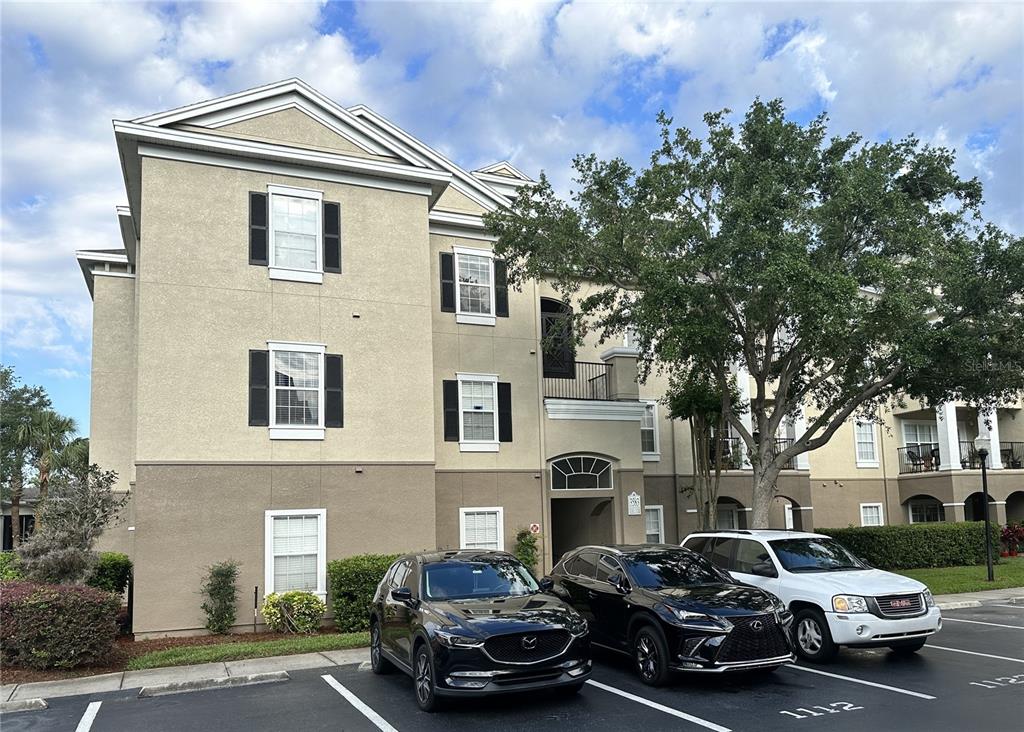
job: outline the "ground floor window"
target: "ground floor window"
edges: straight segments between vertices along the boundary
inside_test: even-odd
[[[738,528],[738,512],[736,508],[732,506],[718,506],[716,513],[716,528],[720,530],[734,530]]]
[[[293,510],[267,511],[265,515],[265,544],[266,550],[265,585],[266,594],[296,590],[312,592],[322,596],[326,596],[326,509],[301,509]]]
[[[909,505],[909,518],[911,523],[917,523],[940,522],[945,521],[944,507],[937,501],[911,501]]]
[[[648,543],[664,543],[664,519],[663,506],[659,505],[649,505],[645,507],[645,541]]]
[[[503,509],[499,507],[471,507],[460,509],[460,548],[467,549],[489,549],[500,550],[504,549],[503,524]]]
[[[860,508],[861,526],[880,526],[884,524],[882,505],[881,503],[861,503]]]

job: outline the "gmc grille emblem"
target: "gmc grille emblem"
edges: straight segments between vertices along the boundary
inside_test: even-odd
[[[521,643],[523,650],[534,650],[537,645],[537,638],[533,636],[527,636],[522,638]]]
[[[750,625],[751,630],[757,632],[761,632],[764,627],[763,621],[759,620],[753,620]]]
[[[908,599],[895,599],[890,602],[890,606],[893,608],[907,608],[913,605],[912,601]]]

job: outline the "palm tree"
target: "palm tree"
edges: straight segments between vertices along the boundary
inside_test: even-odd
[[[36,461],[38,474],[39,496],[40,502],[45,501],[52,470],[63,468],[61,455],[73,440],[77,427],[73,418],[63,416],[52,410],[47,409],[39,412],[28,422],[20,426],[17,433],[18,440],[28,445]]]

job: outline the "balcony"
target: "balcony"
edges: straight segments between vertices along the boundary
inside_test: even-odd
[[[741,439],[737,437],[727,437],[713,441],[710,446],[711,453],[710,457],[712,469],[717,468],[724,471],[744,469],[744,452],[745,448]],[[773,458],[793,444],[794,440],[790,438],[776,438],[772,447],[771,457]],[[781,468],[785,470],[795,470],[795,459],[791,458]]]
[[[939,443],[922,443],[899,448],[897,450],[899,461],[899,474],[907,474],[937,471],[942,463]],[[1000,456],[1003,467],[1009,469],[1024,469],[1024,442],[1000,441]],[[980,459],[972,441],[959,441],[960,466],[965,469],[981,469]]]
[[[575,361],[572,376],[562,378],[544,377],[543,382],[543,394],[545,398],[558,399],[585,400],[610,400],[610,385],[609,381],[611,365],[607,363],[597,362],[587,362]]]

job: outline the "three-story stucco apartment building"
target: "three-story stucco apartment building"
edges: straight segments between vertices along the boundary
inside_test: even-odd
[[[105,545],[125,549],[135,562],[134,629],[140,635],[198,631],[204,623],[198,592],[206,566],[230,558],[241,563],[240,598],[296,588],[326,593],[326,560],[353,554],[441,547],[512,547],[517,528],[530,526],[542,539],[545,569],[563,552],[584,542],[679,541],[694,525],[691,440],[685,423],[669,420],[658,403],[666,384],[656,378],[637,385],[637,352],[626,343],[588,343],[574,348],[544,335],[562,332],[568,309],[543,281],[510,290],[480,215],[504,205],[529,179],[506,162],[468,172],[364,106],[343,108],[300,81],[292,80],[114,125],[129,205],[117,209],[123,248],[77,254],[94,303],[91,435],[92,461],[117,472],[131,498],[127,520],[104,536]],[[979,420],[961,406],[886,413],[883,426],[851,424],[825,448],[799,459],[780,477],[773,522],[800,527],[972,518],[978,482],[971,451],[960,444],[973,438]],[[1003,470],[991,480],[999,520],[1024,514],[1024,423],[1018,407],[997,412]],[[736,440],[724,438],[719,525],[743,527],[750,504],[750,478]],[[778,439],[790,439],[802,428],[798,419]]]

